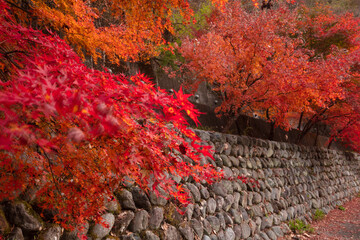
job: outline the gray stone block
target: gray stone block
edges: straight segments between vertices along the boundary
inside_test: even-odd
[[[191,194],[192,195],[195,202],[199,202],[201,198],[201,195],[199,190],[195,185],[191,183],[187,183],[186,185],[189,190],[190,190]]]
[[[247,223],[243,223],[239,226],[241,226],[242,238],[245,239],[249,237],[250,237],[251,233],[251,230],[248,224]]]
[[[130,223],[133,219],[135,215],[132,211],[124,211],[115,217],[115,221],[114,226],[112,230],[112,232],[119,236],[127,229]]]
[[[7,238],[7,240],[24,240],[24,238],[21,228],[17,227],[15,228],[14,228]]]
[[[55,240],[59,240],[61,236],[62,232],[62,228],[58,225],[53,225],[50,227],[45,229],[39,234],[38,239]]]
[[[137,187],[133,187],[131,191],[133,198],[135,204],[137,208],[139,208],[146,209],[144,210],[150,211],[151,207],[151,204],[149,199],[143,190]]]
[[[201,186],[200,189],[201,197],[206,200],[210,197],[210,195],[208,189],[203,186]]]
[[[144,239],[145,240],[160,240],[160,238],[152,232],[148,230],[146,232],[145,230]]]
[[[127,235],[122,235],[121,238],[121,240],[141,240],[140,236],[136,233],[131,233]]]
[[[198,220],[194,219],[193,218],[190,222],[190,224],[194,231],[197,236],[201,239],[203,235],[204,229],[203,230],[203,225]]]
[[[149,218],[149,224],[148,224],[150,229],[158,229],[160,226],[164,218],[164,209],[161,207],[155,207],[150,211]]]
[[[228,227],[227,229],[226,227],[225,234],[225,240],[235,240],[235,233],[232,228]]]
[[[164,225],[164,240],[177,240],[181,239],[181,238],[180,234],[176,228],[176,227],[173,226],[169,224],[165,224],[167,225]]]
[[[225,197],[227,193],[227,191],[226,190],[223,182],[214,182],[216,183],[212,184],[211,189],[215,194],[220,196]]]
[[[149,216],[148,212],[142,209],[135,212],[135,215],[129,226],[129,230],[132,232],[139,232],[146,229],[148,226],[149,220]]]
[[[230,208],[230,213],[232,216],[235,223],[240,224],[242,221],[243,220],[242,215],[238,210],[232,208],[231,210]]]
[[[284,235],[284,234],[280,226],[274,226],[273,228],[272,226],[272,231],[279,237],[283,237]]]
[[[132,195],[128,190],[124,189],[120,191],[117,196],[118,196],[120,204],[121,204],[122,209],[124,209],[135,210],[136,208],[135,203]]]
[[[205,220],[209,220],[207,221],[209,222],[211,226],[213,231],[218,232],[220,229],[220,221],[217,217],[213,216],[209,216],[205,218],[207,219]]]
[[[194,240],[194,233],[191,227],[190,228],[190,224],[186,222],[185,222],[181,224],[180,223],[179,229],[178,227],[179,231],[185,240]]]
[[[271,214],[270,216],[264,217],[262,220],[261,226],[260,230],[264,230],[266,228],[272,227],[273,225],[273,217]]]
[[[91,228],[90,233],[90,234],[94,240],[99,240],[109,234],[115,222],[115,217],[114,215],[110,213],[107,213],[101,216],[101,223],[96,224]]]
[[[204,219],[203,222],[203,226],[204,234],[210,235],[212,232],[212,227],[210,223],[207,219]]]
[[[270,229],[268,229],[264,231],[266,232],[266,233],[271,240],[277,240],[277,235]]]
[[[224,215],[223,213],[225,212],[221,212],[216,214],[216,218],[218,218],[220,223],[220,227],[221,229],[225,229],[226,224],[225,221]]]

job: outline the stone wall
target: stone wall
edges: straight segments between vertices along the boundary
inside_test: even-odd
[[[182,216],[173,203],[162,198],[157,198],[152,192],[148,195],[135,186],[128,185],[126,189],[116,193],[117,200],[107,203],[107,212],[102,216],[108,226],[88,224],[82,231],[91,239],[122,239],[126,240],[137,239],[155,240],[159,239],[174,240],[195,240],[275,239],[290,232],[287,222],[292,219],[301,219],[307,222],[311,221],[311,215],[317,208],[327,212],[360,191],[360,155],[354,153],[300,146],[245,137],[195,130],[201,138],[215,149],[214,160],[205,157],[202,162],[209,162],[224,171],[225,179],[212,185],[196,183],[190,179],[182,180],[192,197],[192,203],[185,208]],[[0,213],[0,232],[10,231],[9,239],[28,239],[32,238],[53,240],[66,239],[78,239],[77,231],[69,232],[63,231],[58,225],[45,225],[28,204],[22,201],[18,201],[11,203],[3,204]],[[245,183],[237,176],[247,176],[251,181]]]

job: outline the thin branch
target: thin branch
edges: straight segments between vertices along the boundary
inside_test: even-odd
[[[297,141],[298,144],[303,138],[312,128],[315,124],[319,122],[320,117],[326,113],[329,109],[330,108],[336,103],[333,102],[331,103],[330,103],[328,107],[323,109],[321,112],[315,114],[308,120],[303,129],[303,130],[300,135]]]
[[[338,118],[343,117],[351,116],[353,114],[351,113],[346,113],[348,114],[344,114],[328,117],[323,119],[325,120],[329,120]]]
[[[248,87],[248,82],[252,74],[251,72],[250,72],[247,77],[245,82]]]
[[[5,2],[13,6],[14,7],[19,9],[29,14],[31,14],[31,12],[13,3],[7,0],[5,0]]]
[[[255,79],[254,80],[250,85],[247,86],[250,87],[255,84],[255,83],[263,78],[263,73],[261,76]]]
[[[300,130],[301,130],[301,126],[304,113],[304,111],[302,111],[300,115],[299,121],[297,129]]]
[[[61,192],[59,188],[58,183],[55,178],[52,168],[52,164],[50,159],[46,152],[43,148],[39,146],[42,150],[44,155],[47,160],[50,170],[51,175],[56,188],[56,189],[61,197],[62,197]]]
[[[356,121],[355,119],[351,119],[353,120],[349,120],[347,124],[341,129],[337,131],[337,133],[332,135],[328,145],[328,149],[330,149],[331,145],[333,142],[336,136],[337,136],[343,132],[343,131],[349,127],[349,125]]]
[[[15,50],[11,51],[3,53],[5,56],[15,53],[22,53],[26,55],[26,52],[24,51],[18,50]]]
[[[236,49],[234,45],[232,43],[230,38],[229,41],[229,42],[232,48],[234,55],[236,55]]]
[[[5,55],[4,57],[9,61],[15,66],[19,69],[21,69],[21,66],[19,65],[15,62],[8,56]]]

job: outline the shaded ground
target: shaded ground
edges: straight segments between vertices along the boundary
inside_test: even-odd
[[[329,212],[323,220],[317,222],[313,222],[311,225],[315,230],[315,234],[291,235],[283,239],[301,240],[300,239],[327,240],[360,240],[360,195],[359,195],[343,205],[342,205],[346,210],[335,209]]]

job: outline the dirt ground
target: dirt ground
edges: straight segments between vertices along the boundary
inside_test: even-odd
[[[314,222],[310,224],[315,230],[314,234],[305,233],[301,235],[297,235],[293,234],[287,236],[280,240],[303,240],[307,239],[318,240],[360,240],[360,195],[359,195],[350,201],[342,205],[346,210],[334,209],[327,214],[324,219]]]

